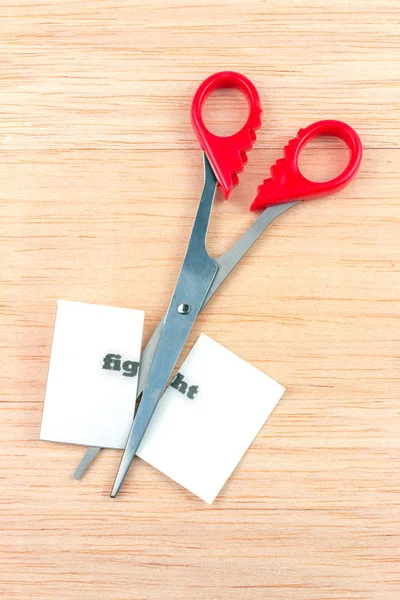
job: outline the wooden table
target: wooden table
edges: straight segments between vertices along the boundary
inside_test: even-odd
[[[45,0],[2,0],[0,27],[1,366],[0,461],[1,488],[0,598],[23,600],[397,600],[400,596],[400,487],[400,429],[398,368],[399,226],[399,6],[396,0],[221,1]],[[204,76],[227,67],[247,74],[259,89],[264,109],[264,124],[238,187],[227,204],[218,199],[210,231],[210,250],[214,255],[226,249],[255,217],[246,209],[286,142],[303,126],[322,118],[339,118],[353,125],[362,138],[365,154],[359,177],[348,189],[331,198],[295,207],[276,221],[201,315],[191,335],[188,349],[203,331],[283,384],[287,392],[211,508],[138,459],[119,497],[113,502],[108,495],[119,460],[118,451],[104,451],[82,482],[73,481],[72,474],[83,453],[83,448],[38,441],[57,298],[146,309],[145,341],[166,308],[192,224],[202,180],[201,156],[188,119],[191,97]],[[319,141],[305,151],[303,168],[325,176],[343,163],[342,148]],[[208,121],[218,128],[217,114],[230,129],[244,117],[232,94],[219,95],[227,110],[208,109]]]

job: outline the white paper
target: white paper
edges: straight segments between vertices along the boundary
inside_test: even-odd
[[[193,493],[209,503],[213,501],[265,422],[284,392],[284,388],[272,379],[210,338],[202,334],[179,370],[187,389],[182,386],[180,391],[170,386],[162,397],[137,453],[143,459]]]
[[[64,301],[58,301],[56,318],[40,436],[44,440],[116,448],[124,448],[133,417],[136,396],[144,316],[144,311]]]

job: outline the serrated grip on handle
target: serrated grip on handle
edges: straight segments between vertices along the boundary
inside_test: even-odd
[[[242,171],[247,160],[246,152],[251,149],[256,138],[255,130],[261,126],[261,110],[259,96],[255,87],[249,79],[243,75],[232,71],[222,71],[209,76],[199,87],[194,96],[191,107],[191,118],[194,131],[202,149],[206,154],[214,171],[225,199],[227,199],[232,189],[238,182],[238,172]],[[242,128],[234,134],[229,136],[218,136],[209,131],[205,125],[202,116],[202,109],[205,101],[212,92],[222,88],[234,88],[242,92],[248,101],[249,109],[249,114],[246,122]]]
[[[257,195],[250,208],[251,211],[264,209],[271,206],[296,200],[305,200],[320,197],[338,191],[347,185],[355,176],[360,166],[362,155],[362,146],[360,138],[353,128],[345,123],[335,120],[323,120],[312,124],[306,128],[300,129],[296,137],[290,141],[284,148],[284,158],[278,159],[271,169],[271,177],[267,179],[259,186]],[[349,149],[350,153],[349,162],[341,174],[330,180],[323,182],[313,182],[304,177],[299,170],[298,161],[301,150],[310,140],[322,136],[332,136],[341,139]]]

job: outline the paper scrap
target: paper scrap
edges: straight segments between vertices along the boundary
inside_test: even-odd
[[[144,316],[144,311],[59,300],[58,304],[45,398],[40,438],[51,441],[116,448],[124,448],[133,417],[136,398]]]
[[[144,460],[208,503],[212,503],[284,393],[284,388],[277,382],[203,333],[194,346],[160,401],[137,453]]]

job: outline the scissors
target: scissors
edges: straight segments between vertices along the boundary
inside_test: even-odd
[[[346,186],[356,176],[362,157],[362,146],[358,134],[348,124],[335,120],[325,120],[314,123],[303,129],[284,147],[283,156],[271,167],[271,176],[259,186],[257,195],[250,207],[251,211],[262,210],[261,215],[225,254],[215,259],[211,258],[206,249],[206,236],[217,185],[227,200],[233,188],[238,182],[238,175],[247,161],[247,153],[252,147],[256,139],[255,131],[261,127],[261,110],[258,92],[252,82],[243,75],[229,70],[211,75],[199,87],[194,96],[191,107],[192,126],[203,151],[204,169],[204,186],[182,267],[166,315],[159,324],[143,352],[140,367],[137,396],[142,395],[127,441],[111,493],[111,498],[117,495],[161,397],[166,387],[192,327],[198,315],[237,264],[275,218],[303,200],[316,198],[338,191]],[[332,136],[341,139],[349,149],[349,162],[341,174],[327,182],[313,182],[302,176],[298,166],[298,160],[301,150],[310,140],[322,136]],[[215,135],[206,128],[202,116],[202,108],[207,97],[214,91],[223,88],[234,88],[242,92],[248,101],[249,111],[247,121],[239,131],[232,135],[224,137]],[[99,451],[100,447],[89,447],[74,475],[78,479]]]

